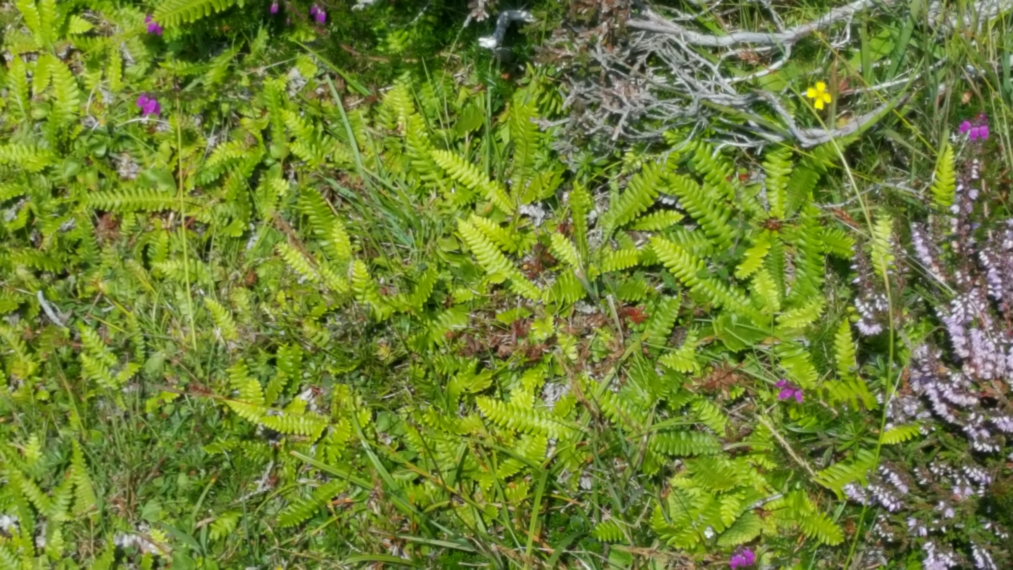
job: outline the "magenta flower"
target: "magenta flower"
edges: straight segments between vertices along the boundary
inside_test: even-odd
[[[162,35],[164,30],[162,26],[156,22],[151,14],[146,15],[145,23],[147,24],[147,29],[148,33],[160,36]]]
[[[278,2],[273,2],[270,6],[269,10],[272,15],[279,13],[280,7]]]
[[[990,131],[988,123],[988,117],[984,114],[980,114],[974,121],[968,120],[962,121],[959,127],[959,133],[968,135],[969,141],[983,141],[988,139],[990,135]]]
[[[142,115],[146,116],[151,115],[159,115],[161,111],[160,103],[154,96],[150,96],[147,94],[142,94],[137,101],[137,106],[141,109]]]
[[[318,23],[323,24],[326,22],[327,16],[326,12],[321,8],[314,4],[310,10],[310,15],[313,16]]]
[[[756,561],[756,555],[750,548],[741,549],[730,558],[730,567],[734,570],[739,568],[743,568],[754,565]]]
[[[778,395],[779,400],[785,400],[794,397],[798,403],[802,403],[804,398],[803,391],[801,388],[785,379],[782,379],[776,383],[776,386],[781,389]]]

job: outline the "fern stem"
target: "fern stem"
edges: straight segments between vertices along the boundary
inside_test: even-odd
[[[177,195],[179,215],[181,216],[179,235],[182,243],[184,279],[185,281],[191,342],[194,353],[198,351],[189,266],[189,260],[186,230],[184,191],[185,187],[183,163],[183,155],[184,149],[182,139],[182,131],[181,124],[178,118],[182,112],[177,98],[176,105],[177,109],[176,128],[177,156]]]

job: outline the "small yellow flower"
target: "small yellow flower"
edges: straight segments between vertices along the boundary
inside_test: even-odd
[[[820,81],[813,87],[807,88],[806,97],[814,100],[814,107],[818,110],[824,109],[825,104],[832,102],[832,95],[826,90],[827,86],[825,82]]]

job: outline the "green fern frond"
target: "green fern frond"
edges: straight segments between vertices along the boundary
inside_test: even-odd
[[[617,198],[613,202],[603,218],[603,225],[606,235],[610,235],[616,230],[635,219],[653,205],[660,192],[664,177],[661,164],[649,162],[631,178],[625,191]]]
[[[721,450],[721,445],[717,438],[707,433],[699,432],[683,431],[679,432],[666,432],[655,434],[650,441],[650,447],[656,452],[671,456],[689,456],[718,454]]]
[[[883,432],[880,437],[880,442],[884,445],[893,445],[906,442],[922,434],[922,427],[918,424],[907,424],[893,427]]]
[[[71,476],[74,486],[74,503],[73,514],[77,517],[82,517],[97,511],[98,501],[88,470],[84,455],[80,445],[75,440],[73,448],[71,467]]]
[[[218,515],[215,520],[211,523],[208,535],[211,541],[217,541],[231,536],[237,527],[242,513],[234,511],[230,511]]]
[[[490,179],[480,171],[478,167],[450,151],[442,150],[433,150],[430,154],[435,163],[441,167],[452,179],[479,193],[505,213],[513,214],[516,208],[512,199],[500,183]]]
[[[664,230],[682,221],[686,217],[681,213],[674,210],[660,210],[642,216],[636,219],[629,227],[633,231],[659,231]]]
[[[845,319],[839,325],[834,338],[834,356],[838,374],[840,378],[847,378],[853,376],[857,368],[857,361],[855,344],[851,332],[851,324],[849,320]]]
[[[774,352],[778,356],[780,365],[785,372],[789,380],[806,389],[815,388],[819,378],[819,374],[812,362],[809,352],[802,344],[795,342],[784,342],[775,348]]]
[[[661,262],[686,286],[709,302],[738,313],[747,314],[752,313],[745,295],[740,291],[719,280],[704,276],[706,272],[704,263],[681,246],[663,238],[656,236],[651,241],[652,248]]]
[[[773,241],[773,237],[769,231],[764,231],[757,236],[752,246],[746,251],[735,272],[736,277],[742,279],[747,278],[758,270],[762,265],[771,247]]]
[[[772,218],[779,220],[784,219],[787,214],[787,187],[792,169],[792,150],[788,147],[782,147],[765,155],[764,168],[767,199],[769,206],[769,213]]]
[[[237,395],[237,399],[245,403],[255,406],[264,406],[265,401],[263,391],[259,381],[250,376],[249,370],[245,362],[239,361],[228,369],[228,376],[230,385]]]
[[[818,472],[815,481],[838,494],[838,496],[843,496],[843,488],[850,483],[857,481],[863,484],[867,483],[867,473],[877,466],[878,461],[874,451],[860,448],[852,459],[840,462]]]
[[[626,542],[626,537],[624,531],[618,522],[614,519],[610,519],[596,524],[591,534],[598,540],[604,542]]]
[[[137,187],[129,188],[97,192],[88,194],[84,201],[86,205],[93,208],[118,212],[149,211],[175,210],[179,208],[180,202],[177,196],[173,193],[163,192],[150,188]],[[189,199],[185,202],[189,205]]]
[[[476,404],[483,415],[496,425],[521,432],[558,438],[571,436],[574,432],[574,428],[563,423],[548,413],[512,402],[505,402],[489,397],[480,396],[476,398]]]
[[[48,150],[43,148],[17,144],[0,145],[0,165],[9,165],[22,168],[30,172],[38,172],[44,169],[52,163],[54,159],[52,153]]]
[[[689,331],[682,345],[677,349],[667,353],[660,358],[658,362],[662,365],[673,370],[686,373],[698,373],[702,368],[701,364],[697,358],[698,354],[698,348],[701,342],[699,332],[695,329]]]
[[[607,273],[626,270],[637,265],[640,261],[641,251],[635,248],[627,248],[616,250],[606,248],[602,248],[599,252],[601,256],[598,269],[602,273]]]
[[[299,525],[306,521],[322,508],[335,496],[347,488],[347,482],[336,480],[325,483],[316,489],[309,497],[299,498],[286,507],[279,515],[278,522],[282,528],[286,528]]]
[[[820,249],[825,252],[843,259],[850,260],[854,254],[855,241],[848,233],[841,229],[836,227],[825,226],[821,229],[818,241],[820,245]]]
[[[891,217],[887,213],[882,213],[877,219],[872,228],[871,249],[871,258],[873,266],[880,277],[885,280],[889,278],[889,273],[892,268],[894,259],[892,241],[893,222]]]
[[[681,297],[661,297],[651,310],[643,336],[643,342],[649,346],[663,346],[667,344],[678,316],[678,312],[682,302]]]
[[[582,270],[582,264],[580,255],[571,241],[558,232],[553,232],[550,237],[550,249],[557,259],[561,260],[575,270]]]
[[[691,402],[691,408],[698,421],[705,425],[719,435],[723,435],[728,424],[728,417],[718,405],[708,399],[701,398]]]
[[[40,55],[40,66],[44,60],[49,70],[53,92],[53,104],[51,117],[52,121],[61,126],[74,121],[79,114],[80,98],[80,91],[74,75],[64,63],[51,54]]]
[[[490,240],[469,221],[458,220],[458,230],[465,242],[471,250],[486,273],[493,277],[500,276],[510,279],[510,286],[517,293],[529,299],[535,300],[541,297],[538,288],[528,280],[522,274]]]
[[[725,530],[717,539],[717,544],[722,547],[732,547],[747,543],[758,537],[763,528],[763,522],[758,515],[751,511],[743,514],[739,517],[730,525]]]
[[[679,197],[683,209],[689,213],[712,241],[711,248],[715,251],[721,251],[727,249],[735,240],[735,229],[729,224],[732,218],[731,211],[722,201],[715,196],[710,188],[706,190],[692,178],[678,174],[670,174],[668,178],[670,192]]]
[[[239,339],[239,332],[235,322],[230,312],[221,304],[210,297],[204,297],[205,304],[211,314],[216,326],[216,333],[223,341],[234,342]]]
[[[573,236],[582,255],[587,255],[589,249],[588,238],[588,216],[593,206],[593,200],[590,193],[583,184],[575,183],[573,189],[570,193],[569,200],[573,225]]]
[[[954,202],[956,186],[956,170],[954,160],[954,151],[952,145],[946,141],[939,155],[934,173],[931,193],[934,206],[943,211],[948,211]]]
[[[801,306],[782,313],[777,317],[778,327],[783,331],[787,331],[804,329],[816,321],[822,313],[826,303],[822,297],[815,297],[807,303]]]
[[[236,4],[241,0],[161,0],[154,13],[154,19],[162,25],[168,27],[175,27],[200,20],[215,13],[221,12]]]
[[[309,412],[297,414],[269,410],[260,417],[257,423],[282,434],[292,434],[305,436],[311,441],[316,441],[327,426],[327,420],[318,414]]]

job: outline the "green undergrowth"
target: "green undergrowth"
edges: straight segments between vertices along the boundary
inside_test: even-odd
[[[564,99],[550,73],[531,68],[509,89],[488,63],[470,64],[455,75],[399,68],[396,80],[369,102],[327,52],[309,44],[310,23],[283,34],[266,24],[236,36],[228,51],[194,65],[172,25],[194,21],[209,26],[239,6],[237,2],[169,2],[154,11],[167,27],[164,39],[144,34],[142,10],[120,6],[101,13],[43,0],[17,2],[16,31],[5,36],[0,161],[0,482],[0,568],[113,568],[355,567],[372,563],[432,567],[717,567],[744,546],[770,567],[841,568],[868,524],[865,510],[845,499],[847,486],[867,484],[886,447],[914,441],[918,426],[885,424],[883,402],[893,395],[910,347],[895,344],[896,326],[862,346],[856,337],[852,263],[867,266],[877,287],[895,283],[898,223],[877,209],[857,232],[848,215],[823,205],[840,187],[842,157],[862,141],[841,139],[805,152],[783,145],[756,157],[721,151],[686,132],[668,132],[665,145],[567,166],[554,151]],[[955,192],[954,167],[940,160],[934,188],[939,201]],[[136,102],[141,93],[159,98],[162,113],[142,117]],[[278,37],[297,40],[282,51],[274,45]]]

